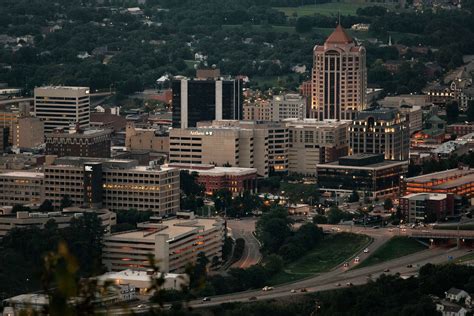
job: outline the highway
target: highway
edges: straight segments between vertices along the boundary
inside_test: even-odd
[[[296,282],[277,286],[271,291],[266,292],[259,290],[248,291],[212,297],[210,301],[194,300],[189,302],[189,306],[196,308],[201,307],[206,307],[231,302],[248,302],[250,297],[254,297],[258,300],[275,299],[282,297],[305,294],[299,290],[305,288],[309,293],[328,290],[346,286],[348,282],[357,285],[365,284],[370,278],[374,279],[384,273],[389,274],[399,273],[402,275],[411,275],[417,272],[420,267],[428,263],[439,264],[447,261],[449,256],[458,257],[468,252],[465,250],[436,248],[416,253],[412,255],[396,259],[368,267],[357,269],[347,269],[341,266],[330,272]],[[296,293],[291,293],[292,288],[296,290]],[[390,272],[383,272],[388,268]],[[408,268],[407,265],[412,265],[412,268]]]
[[[245,239],[245,246],[243,254],[241,259],[230,266],[236,268],[247,268],[260,262],[262,256],[260,252],[260,245],[258,241],[252,233],[255,231],[255,226],[256,220],[252,218],[246,218],[241,220],[228,220],[227,223],[228,227],[231,229],[234,239],[241,238]]]

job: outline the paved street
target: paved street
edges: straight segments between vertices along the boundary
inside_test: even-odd
[[[247,268],[258,263],[261,260],[262,256],[259,250],[260,246],[257,239],[252,234],[255,230],[255,226],[256,220],[252,218],[247,218],[240,220],[228,220],[227,225],[231,229],[234,239],[243,238],[245,241],[245,248],[241,259],[233,264],[231,267],[236,268]]]

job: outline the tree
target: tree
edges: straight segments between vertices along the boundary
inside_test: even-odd
[[[467,116],[467,120],[470,122],[474,122],[474,100],[469,100],[471,101],[468,101]]]
[[[326,216],[318,214],[313,217],[313,223],[316,224],[327,224],[328,220]]]
[[[458,119],[459,113],[459,107],[457,102],[456,101],[452,101],[446,105],[446,115],[448,123],[454,123]]]
[[[288,216],[287,210],[278,206],[273,208],[259,219],[256,224],[256,234],[262,245],[262,251],[269,253],[276,253],[283,244],[286,239],[291,236],[291,226],[292,220]]]
[[[384,204],[383,206],[385,210],[389,210],[393,208],[393,203],[392,199],[388,198],[384,200]]]
[[[337,224],[342,220],[344,219],[345,215],[343,211],[336,207],[331,207],[327,214],[327,222],[330,224]]]
[[[355,189],[351,194],[348,199],[348,202],[352,203],[357,202],[358,202],[360,198],[358,193]]]
[[[14,205],[11,211],[12,214],[16,214],[18,212],[29,212],[32,210],[28,207],[24,206],[20,204],[15,204],[17,205]]]
[[[42,204],[39,206],[38,210],[41,212],[50,212],[54,211],[54,208],[52,202],[50,200],[46,199],[47,200],[44,200]]]
[[[284,264],[283,260],[280,256],[275,254],[272,254],[266,257],[264,266],[266,270],[270,275],[274,275],[282,270]]]
[[[308,16],[302,16],[297,19],[295,28],[298,33],[306,33],[310,31],[311,31],[313,24],[312,18]]]
[[[71,200],[69,195],[64,195],[61,200],[60,205],[60,209],[63,210],[65,208],[71,207],[73,204],[72,200]]]

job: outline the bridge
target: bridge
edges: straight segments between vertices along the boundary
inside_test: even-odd
[[[412,230],[406,234],[408,236],[414,238],[440,239],[463,239],[474,240],[474,231],[464,230],[436,230],[433,229],[429,230],[425,230],[421,231],[417,230]]]

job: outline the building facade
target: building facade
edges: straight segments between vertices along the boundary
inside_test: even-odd
[[[173,98],[172,105],[172,126],[175,128],[182,128],[195,127],[197,122],[227,119],[235,119],[239,120],[243,118],[242,113],[242,106],[243,102],[242,89],[242,80],[219,80],[181,79],[172,81]]]
[[[46,134],[45,138],[46,146],[46,154],[51,155],[55,155],[59,157],[69,156],[80,157],[90,157],[109,158],[111,153],[111,136],[113,131],[110,129],[101,130],[89,129],[84,130],[77,127],[73,127],[70,129],[65,131],[64,129],[56,129],[51,133]]]
[[[56,128],[67,128],[71,123],[78,124],[82,128],[86,128],[90,126],[90,89],[86,87],[49,86],[45,87],[35,88],[34,93],[34,109],[35,116],[43,120],[45,133],[50,133]]]
[[[317,180],[320,190],[324,192],[331,192],[349,194],[355,190],[362,196],[372,197],[370,198],[396,196],[400,193],[400,184],[402,180],[406,175],[408,168],[408,161],[396,161],[384,160],[384,154],[358,154],[339,158],[338,161],[330,163],[317,165]]]
[[[256,168],[259,176],[266,177],[272,172],[288,172],[288,164],[289,134],[285,123],[224,120],[198,123],[196,128],[180,129],[171,129],[170,134],[170,163],[197,164],[212,164],[218,166],[227,166],[249,168]]]
[[[306,119],[302,120],[285,120],[289,131],[288,169],[289,173],[295,173],[312,176],[316,176],[316,165],[318,164],[331,162],[337,160],[339,157],[348,155],[348,128],[351,121],[338,121],[334,120],[322,121],[315,119]]]
[[[215,257],[222,260],[222,248],[225,235],[225,225],[222,219],[204,219],[191,218],[187,219],[173,219],[160,222],[139,224],[139,228],[135,231],[124,232],[105,237],[102,261],[109,271],[119,271],[127,269],[140,270],[146,270],[150,268],[148,256],[150,253],[159,266],[161,272],[169,272],[180,273],[184,272],[187,265],[195,263],[199,253],[203,251],[210,262]]]
[[[367,80],[366,57],[366,52],[364,47],[357,44],[346,32],[339,24],[335,30],[327,39],[324,45],[315,45],[313,52],[312,95],[312,117],[322,120],[329,119],[334,119],[349,120],[354,119],[356,113],[366,108],[367,104],[366,97]]]
[[[474,169],[466,168],[461,168],[457,169],[452,169],[404,179],[403,184],[403,190],[405,194],[416,193],[439,193],[446,194],[451,193],[456,195],[463,196],[470,198],[474,197]]]
[[[40,212],[18,212],[15,214],[6,214],[0,215],[0,238],[4,237],[8,232],[14,228],[22,228],[35,227],[44,228],[44,225],[51,220],[54,220],[60,229],[68,227],[73,219],[79,218],[81,216],[86,213],[95,213],[101,220],[106,235],[110,234],[112,226],[116,224],[116,214],[106,209],[92,209],[70,208],[66,208],[60,212],[38,213]]]
[[[132,151],[139,150],[147,150],[145,151],[164,153],[169,154],[169,133],[159,129],[153,128],[136,128],[133,123],[128,122],[126,128],[125,145],[128,149]]]
[[[11,171],[0,174],[0,205],[4,206],[25,205],[29,204],[38,205],[42,203],[43,197],[44,173],[27,171]]]
[[[63,196],[68,195],[76,206],[95,207],[104,207],[113,211],[133,209],[140,211],[151,211],[159,215],[173,214],[179,211],[179,170],[175,168],[167,168],[151,165],[149,167],[139,166],[136,160],[125,160],[94,158],[65,157],[56,159],[54,163],[44,166],[44,198],[50,200],[55,208],[59,208]]]
[[[414,193],[412,194],[406,195],[400,198],[400,207],[402,212],[410,223],[423,222],[433,222],[444,219],[448,216],[454,215],[454,194],[426,193]]]
[[[13,132],[12,139],[13,137],[13,146],[19,148],[34,148],[44,144],[44,123],[40,119],[36,117],[27,116],[25,117],[19,117],[14,124],[12,132]]]
[[[275,95],[271,101],[271,108],[272,116],[271,120],[278,122],[287,119],[302,119],[306,118],[306,98],[298,94],[284,94],[280,95]]]
[[[383,153],[386,160],[408,160],[409,156],[410,140],[410,132],[409,123],[406,117],[397,110],[392,108],[376,108],[362,111],[358,113],[356,118],[349,129],[349,136],[350,150],[351,154],[368,153]]]

